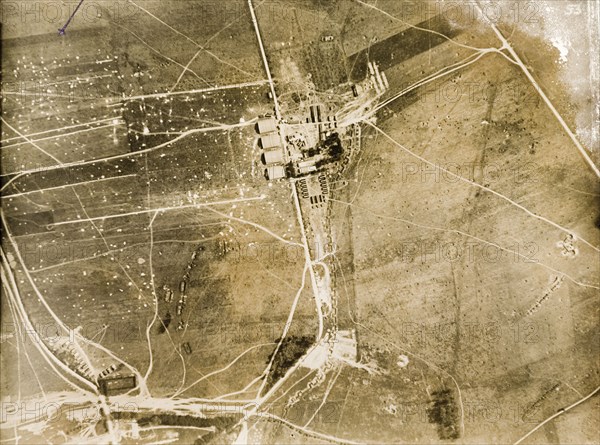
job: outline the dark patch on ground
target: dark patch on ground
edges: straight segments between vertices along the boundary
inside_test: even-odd
[[[65,39],[67,37],[58,35],[58,27],[57,31],[47,34],[42,34],[23,37],[7,38],[2,38],[2,44],[4,49],[27,46],[28,45],[34,46],[35,45],[46,45],[50,39]],[[102,26],[98,26],[94,27],[87,27],[84,29],[67,30],[68,38],[73,39],[79,39],[95,37],[104,37],[107,32],[107,28]]]
[[[309,44],[303,53],[305,69],[311,74],[311,79],[318,91],[326,91],[348,81],[345,64],[344,55],[338,43],[334,41],[332,42],[318,42]]]
[[[111,417],[116,420],[136,420],[141,427],[150,426],[156,426],[160,425],[177,427],[178,426],[191,426],[207,428],[212,426],[216,427],[219,431],[223,430],[233,425],[238,420],[235,416],[227,417],[222,416],[216,417],[208,417],[204,418],[191,416],[170,414],[161,414],[149,416],[148,413],[129,411],[117,411],[111,413]]]
[[[348,65],[353,67],[350,77],[353,82],[363,81],[367,76],[368,68],[367,64],[369,60],[377,62],[381,72],[446,42],[444,37],[416,29],[410,28],[381,41],[375,43],[368,48],[350,56],[348,60]],[[432,30],[451,38],[459,34],[459,30],[452,27],[445,17],[439,15],[415,25],[421,28]]]
[[[165,332],[169,328],[169,324],[170,326],[172,320],[172,316],[170,312],[167,312],[166,316],[165,317],[161,322],[158,329],[161,334]]]
[[[284,376],[288,369],[292,367],[305,353],[312,344],[314,340],[311,336],[291,336],[285,338],[278,350],[276,349],[271,353],[267,359],[266,363],[269,364],[274,354],[276,353],[271,370],[267,378],[267,382],[263,391],[265,393],[272,387],[274,383]]]
[[[54,223],[53,211],[44,211],[42,212],[32,213],[11,217],[7,217],[7,221],[13,236],[27,235],[29,234],[44,233],[49,231],[48,225]]]
[[[458,425],[459,414],[454,395],[449,389],[443,389],[432,394],[434,398],[431,407],[427,409],[428,418],[430,423],[437,424],[438,437],[443,440],[454,440],[460,437]]]

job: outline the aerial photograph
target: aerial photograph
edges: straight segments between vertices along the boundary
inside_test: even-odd
[[[0,445],[53,444],[295,445],[332,444],[600,445],[600,0],[3,0],[0,4],[0,208],[1,228],[0,369]]]

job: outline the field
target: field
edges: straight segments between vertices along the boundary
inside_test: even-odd
[[[595,318],[597,311],[598,241],[597,214],[598,187],[575,148],[546,107],[531,98],[535,92],[518,69],[496,54],[484,61],[436,84],[424,88],[412,100],[381,109],[376,125],[364,132],[362,157],[348,189],[341,193],[335,205],[341,217],[339,233],[353,235],[340,256],[345,277],[354,272],[346,287],[356,300],[361,354],[375,358],[385,376],[374,378],[368,391],[374,394],[372,402],[362,390],[354,398],[338,395],[338,399],[360,402],[361,410],[379,410],[390,425],[390,437],[411,437],[411,441],[420,442],[433,434],[428,430],[437,424],[439,440],[451,438],[443,419],[431,419],[431,401],[436,391],[450,390],[455,411],[462,396],[465,423],[461,441],[477,444],[490,434],[504,443],[552,414],[556,406],[565,405],[580,393],[589,393],[598,382],[597,359],[598,347]],[[581,412],[581,436],[562,426],[546,430],[545,442],[593,436],[592,411]],[[372,430],[354,417],[343,426],[352,430],[348,437],[365,439],[384,426],[372,425]],[[397,355],[406,355],[415,369],[397,371]],[[461,431],[460,414],[449,415],[450,430]],[[443,94],[446,83],[453,85],[451,96]],[[336,401],[334,390],[327,400]]]
[[[3,181],[4,217],[12,242],[5,238],[5,247],[10,252],[23,303],[33,325],[41,328],[43,338],[62,335],[62,328],[52,315],[54,311],[68,330],[75,330],[98,344],[83,347],[98,372],[116,360],[100,350],[106,348],[143,375],[148,374],[147,387],[156,397],[180,392],[187,397],[216,397],[241,390],[264,371],[297,293],[300,297],[291,335],[306,335],[314,332],[314,312],[307,289],[302,290],[304,259],[296,216],[289,212],[290,204],[285,184],[266,184],[254,130],[256,117],[272,110],[255,36],[245,1],[228,4],[227,15],[215,4],[196,2],[142,2],[137,9],[110,10],[110,4],[102,4],[105,20],[84,16],[74,21],[66,39],[48,42],[39,32],[50,29],[49,25],[9,30],[5,57],[7,103],[3,117]],[[220,370],[239,357],[235,364],[220,374],[195,382],[210,372]],[[177,31],[156,17],[166,14],[177,23]],[[243,398],[260,390],[256,384],[236,397]],[[179,315],[177,305],[185,295],[185,306]],[[166,301],[166,288],[174,291],[170,301]],[[179,289],[181,281],[187,284],[183,294]],[[162,32],[172,32],[172,38],[165,39]]]

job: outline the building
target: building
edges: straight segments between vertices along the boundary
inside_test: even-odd
[[[309,165],[307,166],[300,167],[299,165],[297,170],[300,175],[302,175],[312,173],[317,171],[317,167],[314,165]]]
[[[275,148],[280,146],[281,142],[279,135],[276,133],[270,133],[272,134],[261,135],[260,140],[260,144],[261,148],[266,150],[267,149]]]
[[[263,134],[275,132],[277,131],[277,124],[275,119],[273,118],[263,118],[258,121],[257,126],[257,130],[259,134]]]
[[[321,106],[317,104],[318,105],[311,105],[310,108],[310,122],[314,123],[318,123],[321,122]]]
[[[285,167],[281,165],[271,165],[273,166],[269,166],[266,170],[266,176],[268,180],[272,180],[281,179],[286,177],[286,174]]]
[[[301,169],[305,169],[316,165],[318,159],[314,158],[310,159],[298,162],[297,166]]]
[[[281,150],[272,150],[270,151],[264,151],[262,157],[263,158],[263,162],[265,165],[276,164],[280,164],[284,163],[283,151]]]
[[[136,388],[137,384],[135,375],[131,374],[132,375],[115,376],[103,378],[98,378],[98,383],[101,393],[107,396],[110,396],[124,393],[132,389]]]

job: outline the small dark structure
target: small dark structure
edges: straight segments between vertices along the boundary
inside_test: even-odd
[[[186,354],[190,355],[192,353],[192,349],[189,343],[190,342],[186,342],[182,343],[182,348],[186,353]]]

